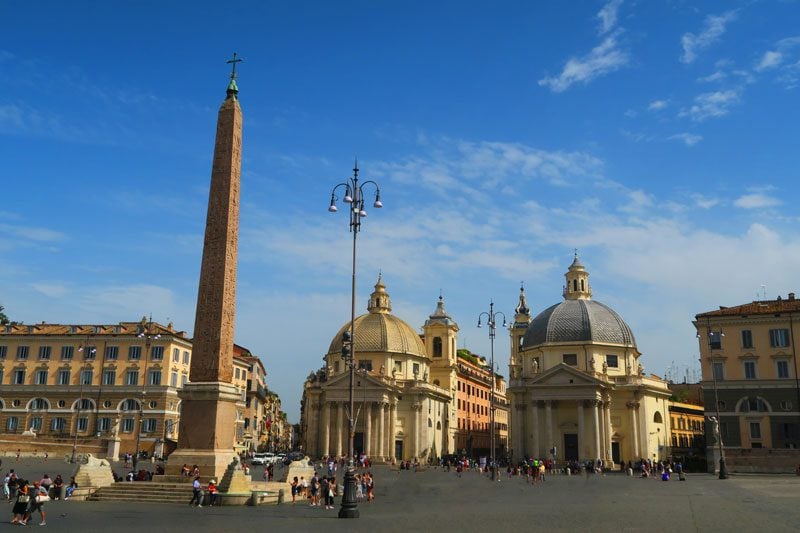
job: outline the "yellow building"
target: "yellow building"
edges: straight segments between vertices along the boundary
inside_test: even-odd
[[[511,409],[512,456],[516,462],[526,457],[553,457],[557,460],[601,460],[605,466],[646,458],[654,460],[666,459],[669,443],[669,425],[668,402],[670,395],[666,382],[656,376],[645,376],[633,333],[630,328],[616,312],[593,298],[588,274],[576,255],[565,276],[564,301],[544,310],[532,319],[522,288],[511,333],[510,379],[508,393]]]
[[[687,460],[700,459],[705,463],[705,415],[704,406],[676,401],[669,401],[670,423],[670,455],[677,460],[681,460],[686,466]]]
[[[36,434],[38,442],[60,442],[66,446],[69,441],[98,444],[116,436],[121,440],[120,451],[134,453],[137,448],[160,456],[165,441],[176,441],[180,409],[179,390],[188,381],[192,344],[184,332],[175,330],[171,324],[165,326],[143,319],[139,322],[122,322],[112,325],[70,325],[48,324],[0,326],[0,435],[15,435],[28,431]]]
[[[745,470],[759,468],[758,461],[766,469],[796,466],[800,457],[796,451],[800,441],[800,392],[796,344],[800,329],[797,323],[800,318],[800,301],[790,292],[787,299],[757,301],[698,314],[693,323],[697,331],[701,360],[706,417],[719,417],[719,429],[729,466]],[[706,424],[709,459],[718,464],[718,441],[714,432],[714,424]],[[780,454],[781,449],[791,451]]]

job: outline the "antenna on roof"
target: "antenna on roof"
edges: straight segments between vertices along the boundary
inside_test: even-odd
[[[760,298],[762,301],[767,299],[766,294],[766,286],[765,284],[761,284],[760,289]]]

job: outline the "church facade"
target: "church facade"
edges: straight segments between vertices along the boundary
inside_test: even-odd
[[[666,458],[669,444],[669,391],[666,382],[657,377],[645,375],[633,333],[621,317],[609,307],[593,299],[588,273],[576,255],[567,272],[562,302],[547,308],[532,319],[523,288],[510,332],[511,342],[508,395],[511,411],[511,454],[514,462],[529,457],[551,457],[557,460],[602,461],[605,466],[646,458],[657,460]]]

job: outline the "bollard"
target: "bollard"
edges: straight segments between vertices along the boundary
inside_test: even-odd
[[[567,476],[571,476],[571,470],[568,466],[565,470]]]
[[[279,489],[278,493],[278,497],[277,504],[279,505],[284,503],[285,495],[285,489]]]

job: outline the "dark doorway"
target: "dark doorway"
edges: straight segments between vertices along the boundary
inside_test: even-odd
[[[354,436],[354,452],[357,456],[364,452],[364,432],[356,432]]]
[[[577,434],[564,434],[564,456],[566,460],[570,461],[579,459],[578,436]]]
[[[403,453],[403,441],[401,440],[395,440],[395,457],[397,460],[401,460],[404,458]]]
[[[617,464],[621,463],[620,451],[620,447],[619,442],[612,442],[612,458],[614,463]]]

